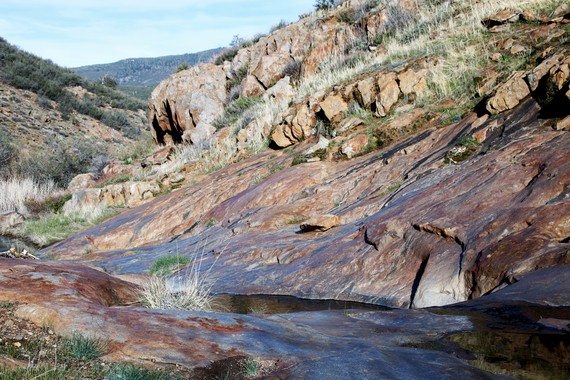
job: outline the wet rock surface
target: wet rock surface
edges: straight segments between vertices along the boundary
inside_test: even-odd
[[[430,378],[501,378],[462,362],[462,355],[439,351],[438,341],[453,334],[476,332],[501,331],[501,321],[509,320],[509,331],[516,333],[533,329],[543,333],[560,334],[561,330],[544,324],[544,319],[569,319],[569,307],[553,307],[570,302],[567,282],[553,290],[545,280],[554,276],[569,277],[570,267],[566,266],[539,271],[513,286],[514,290],[504,289],[490,296],[455,306],[428,310],[396,310],[376,311],[353,309],[270,315],[245,315],[199,312],[149,310],[133,304],[136,286],[84,266],[66,263],[27,262],[11,259],[0,259],[0,300],[3,305],[18,297],[18,303],[10,306],[12,315],[22,320],[29,320],[27,330],[36,326],[49,326],[58,334],[68,335],[78,331],[85,335],[101,337],[108,341],[109,349],[103,360],[140,360],[162,364],[175,364],[195,370],[194,374],[233,358],[250,357],[273,364],[268,374],[273,378],[304,378],[311,379],[334,378]],[[521,292],[528,298],[536,297],[541,303],[522,302],[512,298],[512,292]],[[563,366],[567,364],[567,342],[560,346],[561,358],[553,354]]]

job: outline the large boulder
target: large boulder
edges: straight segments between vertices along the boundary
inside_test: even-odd
[[[512,74],[511,75],[504,84],[500,85],[496,91],[495,95],[487,101],[487,110],[493,114],[499,113],[513,108],[519,104],[521,100],[530,95],[530,90],[524,78],[525,77],[525,73],[521,71],[517,71]]]
[[[226,86],[227,80],[226,73],[222,67],[211,64],[202,64],[178,73],[158,85],[152,93],[149,105],[150,109],[149,117],[152,127],[153,138],[160,144],[166,144],[179,143],[183,141],[196,142],[208,137],[215,131],[211,124],[223,111],[226,98]]]

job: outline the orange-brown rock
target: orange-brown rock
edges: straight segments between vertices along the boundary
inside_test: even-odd
[[[184,141],[195,142],[210,136],[213,132],[212,122],[223,112],[224,103],[226,99],[226,86],[227,78],[223,68],[212,64],[202,64],[186,70],[181,71],[157,86],[151,95],[149,119],[151,123],[153,137],[159,144],[170,144]]]
[[[320,104],[320,108],[321,107],[327,119],[332,122],[337,122],[341,120],[344,112],[348,111],[348,105],[345,101],[340,94],[331,94],[324,99]]]
[[[269,88],[284,76],[282,75],[284,67],[291,61],[290,55],[286,52],[280,52],[270,55],[262,56],[257,65],[253,68],[252,73],[265,88]]]
[[[519,104],[521,100],[530,95],[530,90],[525,80],[524,81],[525,72],[518,71],[511,74],[511,75],[504,84],[500,85],[495,94],[487,103],[487,110],[491,113],[499,113],[513,108]]]
[[[291,82],[290,77],[286,77],[281,79],[270,88],[266,92],[264,96],[270,99],[275,99],[279,103],[286,103],[290,99],[291,99],[294,93],[293,88],[290,82]]]
[[[339,225],[340,225],[340,218],[336,215],[326,214],[328,215],[321,215],[313,217],[308,220],[304,222],[300,225],[300,229],[305,232],[315,231],[319,231],[323,232],[328,230]]]
[[[290,139],[290,129],[285,125],[282,124],[275,127],[271,135],[271,140],[279,147],[284,148],[292,145],[298,141]],[[289,132],[286,135],[285,131]]]
[[[570,116],[566,116],[565,118],[558,121],[557,122],[555,126],[555,130],[559,130],[558,131],[562,130],[566,131],[570,131]]]
[[[376,85],[374,77],[369,77],[364,79],[357,82],[355,87],[356,91],[355,95],[360,104],[366,109],[370,109],[376,98]]]
[[[539,85],[539,83],[551,70],[556,71],[563,63],[565,58],[563,54],[554,54],[546,59],[542,62],[536,67],[528,73],[526,77],[531,91],[536,91]],[[569,66],[566,64],[566,68]]]
[[[396,74],[391,72],[390,73],[382,74],[378,77],[378,82],[379,92],[376,98],[376,114],[382,117],[386,116],[392,107],[398,100],[401,93],[400,87],[396,81]],[[420,92],[426,90],[419,85],[412,86],[412,89],[418,89]],[[409,80],[404,85],[407,91],[408,90]]]
[[[522,12],[512,9],[505,9],[497,13],[482,20],[482,24],[489,29],[507,23],[512,23],[518,21]]]
[[[111,206],[121,206],[134,207],[151,199],[156,195],[161,192],[161,187],[156,181],[144,182],[128,182],[108,185],[102,188],[87,188],[74,192],[71,199],[64,206],[64,211],[68,212],[79,210],[87,206],[93,207],[98,205]]]
[[[172,159],[172,155],[174,154],[174,147],[170,146],[166,146],[158,150],[151,155],[142,160],[141,165],[143,168],[148,166],[161,165],[167,162]]]
[[[251,75],[247,75],[241,83],[240,95],[245,97],[256,96],[260,96],[265,93],[265,89],[255,76]]]
[[[349,159],[360,153],[368,143],[369,139],[368,135],[364,134],[359,134],[350,138],[344,142],[341,149],[342,153],[348,157]]]
[[[411,68],[399,74],[398,73],[399,87],[401,91],[404,95],[416,94],[418,96],[423,94],[427,89],[427,82],[426,78],[427,76],[428,70],[424,68],[419,68],[417,69]]]

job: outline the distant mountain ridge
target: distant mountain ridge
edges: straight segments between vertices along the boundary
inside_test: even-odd
[[[192,66],[201,62],[206,62],[222,50],[222,48],[217,48],[200,52],[178,55],[174,55],[151,58],[131,58],[122,60],[112,63],[83,66],[70,69],[84,77],[91,80],[98,80],[108,74],[115,79],[120,86],[139,86],[144,87],[151,86],[153,87],[173,73],[180,64],[187,64]]]

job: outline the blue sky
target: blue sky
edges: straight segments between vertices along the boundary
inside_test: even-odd
[[[91,64],[114,62],[126,58],[149,57],[190,53],[228,45],[236,33],[241,37],[250,37],[257,33],[266,32],[281,20],[297,21],[300,14],[312,11],[314,0],[289,0],[285,1],[249,0],[241,1],[219,0],[203,1],[193,0],[0,0],[0,35],[9,42],[27,51],[66,67],[73,67]]]

